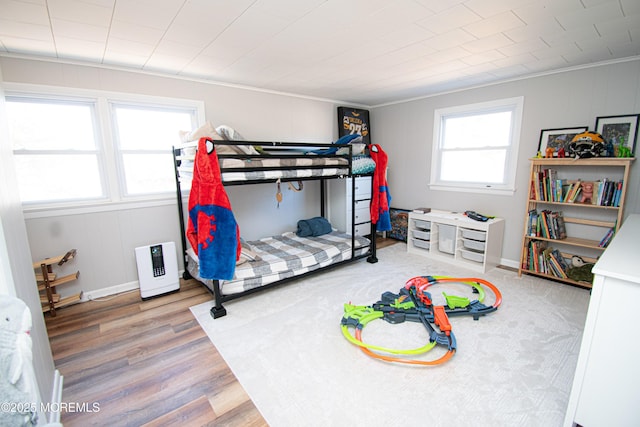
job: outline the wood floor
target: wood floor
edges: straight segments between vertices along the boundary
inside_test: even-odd
[[[138,291],[122,294],[105,301],[91,301],[57,310],[57,317],[45,316],[56,367],[64,377],[62,402],[87,403],[90,408],[97,402],[100,411],[88,412],[62,413],[61,422],[67,427],[96,425],[107,426],[267,426],[265,422],[222,358],[190,312],[189,307],[210,300],[211,296],[203,286],[192,280],[182,283],[180,292],[146,301],[141,300]]]
[[[63,412],[60,418],[65,427],[84,426],[263,426],[267,424],[229,368],[190,312],[189,307],[211,300],[211,295],[203,286],[192,280],[183,282],[179,292],[142,302],[137,291],[66,307],[56,311],[57,317],[45,315],[55,366],[64,377],[62,402],[76,404],[80,407],[97,408],[93,411]],[[393,244],[395,240],[379,239],[377,248]]]

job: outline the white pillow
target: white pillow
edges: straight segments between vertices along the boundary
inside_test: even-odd
[[[366,144],[362,143],[349,143],[352,147],[352,154],[353,156],[363,154],[366,146]],[[345,147],[338,149],[337,154],[342,155],[348,154],[348,148]]]
[[[198,141],[201,137],[208,137],[214,140],[221,140],[224,138],[217,133],[215,128],[212,125],[210,121],[208,121],[199,128],[191,132],[187,131],[179,131],[179,136],[182,143],[186,143],[194,141]]]
[[[220,125],[214,130],[224,139],[230,141],[245,141],[244,137],[238,133],[235,129],[225,125]],[[242,151],[242,153],[249,155],[259,155],[259,153],[253,146],[249,145],[238,145],[234,147]]]

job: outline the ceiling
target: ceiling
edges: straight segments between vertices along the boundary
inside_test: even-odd
[[[359,105],[372,106],[564,69],[640,56],[640,0],[225,0],[0,0],[0,55],[16,55],[112,66],[335,100]]]

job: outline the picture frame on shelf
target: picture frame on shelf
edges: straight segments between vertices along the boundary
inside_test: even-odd
[[[597,117],[595,127],[596,131],[602,136],[606,143],[613,143],[615,157],[633,157],[635,153],[635,148],[638,130],[638,123],[640,114],[628,114],[630,115],[608,116]]]
[[[588,126],[580,126],[576,127],[566,128],[544,129],[541,130],[538,148],[538,153],[543,157],[547,157],[547,149],[553,148],[553,153],[557,154],[562,149],[566,152],[568,152],[568,147],[573,138],[578,134],[588,130]]]

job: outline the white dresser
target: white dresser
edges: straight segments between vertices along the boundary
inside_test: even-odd
[[[352,179],[355,179],[355,208],[354,212],[355,236],[362,236],[369,235],[371,231],[370,207],[372,191],[372,176],[360,176],[355,178],[335,179],[329,181],[329,220],[334,228],[351,234],[352,216],[351,198],[352,188]]]
[[[633,214],[628,217],[592,270],[594,279],[578,360],[565,419],[564,426],[638,426],[640,422],[640,326],[638,322],[638,306],[640,302],[640,266],[639,262],[640,214]]]

